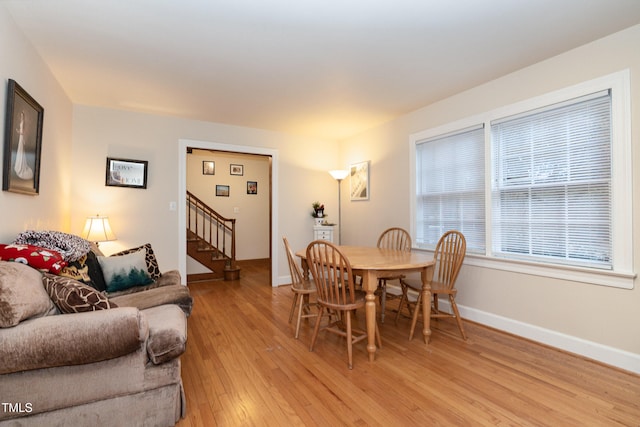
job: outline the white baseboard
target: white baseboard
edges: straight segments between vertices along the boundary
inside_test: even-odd
[[[479,310],[457,304],[462,318],[535,341],[569,352],[593,359],[602,363],[635,373],[640,375],[640,355],[558,332]],[[438,305],[448,311],[450,307],[448,300],[441,299]]]

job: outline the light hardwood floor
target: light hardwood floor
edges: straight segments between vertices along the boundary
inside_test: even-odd
[[[381,328],[383,348],[378,350],[375,363],[368,362],[365,344],[354,345],[354,369],[348,371],[345,340],[329,334],[319,336],[314,353],[308,351],[313,320],[302,323],[299,341],[293,338],[296,323],[288,324],[292,294],[288,286],[268,287],[269,270],[259,266],[243,266],[240,281],[203,282],[189,285],[195,300],[193,313],[189,319],[187,351],[182,358],[182,373],[187,401],[187,416],[178,426],[430,426],[434,425],[583,426],[640,426],[640,376],[622,371],[469,322],[464,322],[468,340],[463,342],[453,319],[433,321],[432,343],[427,347],[419,337],[408,342],[409,319],[401,319],[396,326],[390,312]],[[357,321],[364,322],[364,313],[358,313]],[[386,308],[391,311],[396,305],[391,301]]]

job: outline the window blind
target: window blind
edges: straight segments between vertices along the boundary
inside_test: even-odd
[[[485,201],[484,126],[480,125],[475,127],[421,141],[416,144],[416,243],[419,248],[434,248],[438,240],[444,232],[454,229],[463,232],[467,242],[467,251],[485,253]]]
[[[607,91],[491,123],[493,172],[492,177],[492,248],[494,255],[506,257],[602,268],[612,268],[611,179],[612,175],[611,156],[611,94]]]

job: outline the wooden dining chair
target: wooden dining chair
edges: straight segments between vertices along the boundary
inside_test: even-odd
[[[365,306],[365,292],[361,290],[355,290],[352,268],[348,260],[337,247],[328,241],[316,240],[309,244],[306,251],[306,258],[308,266],[317,288],[317,301],[320,308],[314,329],[309,351],[313,351],[320,328],[322,319],[325,315],[329,316],[329,323],[321,329],[344,337],[347,339],[348,368],[353,369],[353,345],[367,338],[366,330],[352,327],[352,312]],[[376,322],[375,333],[379,348],[381,343],[377,322]],[[333,320],[331,314],[336,312],[340,314],[337,320]]]
[[[377,243],[377,248],[382,248],[406,251],[411,252],[412,241],[409,233],[404,229],[397,227],[393,227],[384,231],[379,237]],[[401,283],[397,286],[388,286],[389,282],[395,280],[399,281],[403,279],[404,275],[391,274],[388,276],[379,277],[378,282],[378,288],[376,292],[378,294],[381,310],[381,323],[384,323],[386,307],[386,301],[389,299],[396,299],[402,297],[403,293]]]
[[[298,309],[295,334],[295,338],[298,339],[301,320],[307,318],[317,317],[318,313],[315,303],[310,303],[310,296],[315,295],[317,291],[314,282],[304,277],[300,267],[297,263],[288,242],[287,238],[283,236],[283,240],[288,261],[292,284],[291,289],[294,294],[289,320],[291,324],[297,305]]]
[[[466,241],[463,234],[458,231],[452,230],[443,234],[437,243],[434,254],[435,270],[431,287],[431,292],[433,296],[433,306],[431,312],[431,318],[437,318],[450,317],[455,318],[462,337],[466,341],[466,336],[455,299],[457,292],[455,284],[466,253]],[[396,317],[396,322],[403,306],[411,304],[409,294],[411,290],[417,292],[417,297],[415,301],[409,337],[410,341],[413,337],[418,317],[421,312],[422,283],[420,279],[405,278],[402,282],[403,292]],[[438,305],[439,295],[447,295],[451,306],[452,313],[440,311]]]

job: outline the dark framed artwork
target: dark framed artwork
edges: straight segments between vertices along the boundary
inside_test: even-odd
[[[247,194],[257,194],[257,184],[259,184],[255,181],[247,181]]]
[[[7,102],[3,164],[3,190],[7,191],[33,195],[39,194],[43,120],[44,110],[42,106],[32,98],[15,80],[9,79],[8,83]]]
[[[216,196],[227,197],[229,197],[230,192],[230,188],[229,185],[216,185]]]
[[[107,158],[106,169],[105,186],[112,186],[147,189],[147,177],[148,161],[116,158]]]
[[[230,175],[235,175],[242,176],[244,172],[244,167],[243,165],[235,164],[230,164]]]
[[[215,162],[213,161],[203,161],[203,175],[215,175]]]

